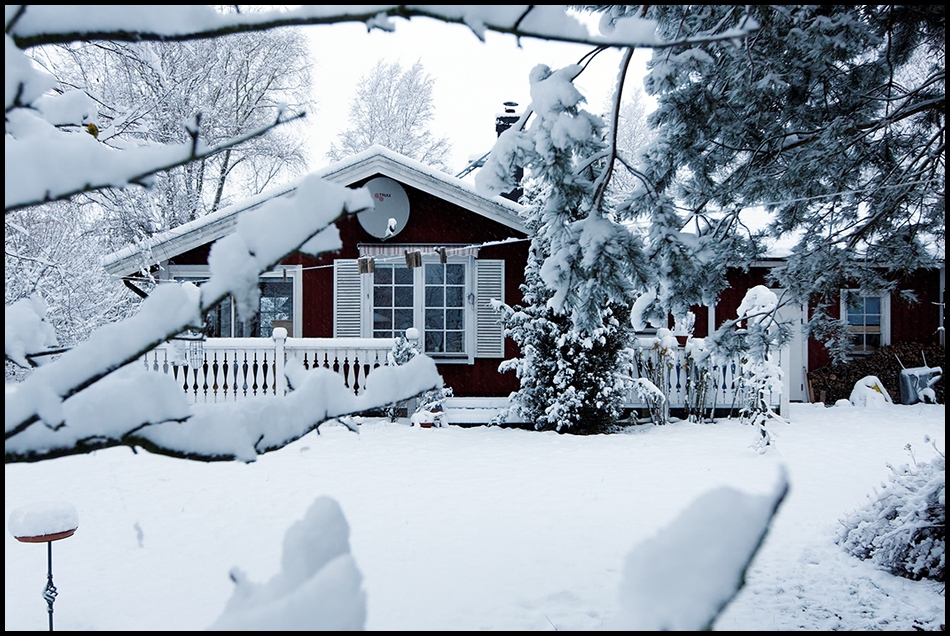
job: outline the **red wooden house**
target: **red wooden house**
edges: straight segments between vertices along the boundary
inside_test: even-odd
[[[289,336],[286,346],[310,346],[310,364],[315,354],[321,363],[351,363],[362,354],[361,364],[383,363],[394,338],[413,326],[421,332],[417,347],[435,359],[445,382],[460,397],[506,396],[518,387],[516,377],[498,373],[499,362],[518,353],[514,343],[504,338],[498,315],[489,304],[494,299],[516,304],[520,299],[528,246],[526,231],[518,215],[520,205],[502,197],[489,199],[477,194],[472,185],[377,146],[318,172],[324,179],[352,187],[368,186],[377,201],[377,210],[347,217],[337,223],[344,248],[320,256],[292,255],[261,280],[261,314],[253,323],[240,323],[229,300],[206,317],[206,350],[237,338],[270,339],[273,327],[285,327]],[[146,249],[132,246],[106,257],[104,267],[130,284],[143,268],[151,269],[159,280],[203,280],[208,274],[207,260],[211,243],[233,230],[239,212],[294,190],[293,184],[212,214],[155,237]]]
[[[147,362],[152,368],[185,375],[181,385],[196,400],[233,399],[245,394],[283,390],[275,360],[294,353],[306,364],[336,368],[348,378],[348,386],[358,391],[367,373],[385,361],[394,339],[411,326],[420,331],[417,347],[435,359],[445,382],[459,398],[505,398],[519,386],[514,373],[498,373],[499,362],[520,354],[513,342],[505,338],[498,316],[489,303],[495,298],[512,305],[520,303],[528,246],[527,232],[518,214],[520,205],[502,197],[484,198],[470,184],[378,146],[318,172],[326,180],[349,186],[367,186],[377,200],[377,209],[338,221],[343,249],[316,257],[292,255],[261,279],[260,318],[246,324],[239,321],[229,300],[207,316],[206,339],[197,357],[194,343],[186,352],[171,346],[159,348]],[[861,353],[902,341],[944,344],[943,315],[944,265],[900,278],[896,291],[881,297],[847,299],[847,289],[841,295],[840,315],[847,316]],[[295,189],[292,183],[156,236],[145,246],[131,246],[106,257],[104,267],[131,285],[144,268],[161,281],[184,280],[200,281],[208,276],[207,260],[211,243],[232,231],[239,213]],[[810,310],[809,306],[785,309],[785,316],[798,324],[793,342],[780,355],[786,378],[785,395],[774,404],[808,400],[807,371],[829,364],[828,353],[819,342],[804,339],[800,326]],[[734,271],[715,308],[693,307],[696,318],[693,336],[702,338],[733,317],[747,289],[765,283],[767,271],[781,260],[761,262],[747,272]],[[678,364],[669,379],[671,405],[685,397],[672,395],[675,387],[683,387]],[[273,328],[284,327],[289,337],[275,344]],[[918,302],[912,304],[902,292],[912,290]],[[723,387],[731,383],[723,367]]]

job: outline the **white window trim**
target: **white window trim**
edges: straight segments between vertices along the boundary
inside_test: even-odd
[[[475,300],[475,256],[447,256],[447,263],[465,264],[465,295],[464,310],[465,332],[465,352],[461,354],[448,354],[428,353],[438,364],[475,364],[475,333],[476,329]],[[424,321],[425,302],[424,287],[424,273],[426,264],[439,263],[439,256],[424,253],[422,260],[423,267],[414,268],[413,275],[414,302],[413,325],[420,332],[420,340],[418,344],[420,351],[424,349],[425,336]],[[373,275],[365,275],[361,277],[361,292],[363,300],[361,304],[361,328],[362,338],[373,338]]]
[[[840,294],[839,309],[841,319],[846,321],[848,308],[847,303],[847,296],[850,294],[855,294],[861,297],[879,297],[881,300],[881,347],[888,346],[891,344],[891,300],[889,291],[879,295],[867,294],[863,294],[857,289],[843,289]],[[854,355],[867,355],[873,352],[865,351],[856,351]]]
[[[283,278],[285,271],[287,278],[292,280],[293,286],[293,305],[294,309],[293,324],[293,333],[287,336],[298,338],[302,337],[302,302],[303,298],[302,277],[302,265],[280,265],[273,270],[261,275],[262,278]],[[210,268],[206,265],[169,265],[161,269],[165,274],[162,278],[167,281],[180,277],[197,278],[206,278],[211,276]],[[232,302],[232,313],[237,312]],[[237,317],[232,314],[232,325]]]

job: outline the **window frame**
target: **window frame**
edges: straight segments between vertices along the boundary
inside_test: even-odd
[[[292,282],[293,306],[293,333],[288,333],[288,337],[302,338],[302,301],[303,297],[302,280],[302,265],[279,265],[274,269],[261,275],[260,278],[283,278],[286,272],[286,277]],[[185,279],[202,279],[206,280],[211,276],[210,269],[207,265],[167,265],[161,270],[164,275],[159,279],[167,282]],[[231,301],[231,319],[232,333],[237,320],[235,302]],[[244,338],[241,336],[233,336],[224,336],[225,337]],[[262,336],[270,339],[273,335]]]
[[[890,332],[891,322],[891,310],[890,293],[886,292],[882,294],[863,294],[857,289],[843,289],[840,295],[840,303],[839,307],[841,319],[849,323],[849,330],[854,334],[862,334],[865,344],[860,348],[856,345],[853,350],[853,355],[858,356],[870,355],[891,344],[891,336]],[[861,299],[870,298],[878,298],[880,302],[880,348],[867,348],[866,339],[869,332],[864,329],[859,331],[851,330],[851,326],[848,320],[848,297],[854,295]],[[863,310],[861,315],[867,317],[867,313]],[[862,326],[867,327],[866,317]]]
[[[475,304],[475,257],[471,255],[455,255],[447,257],[446,264],[460,264],[464,266],[463,313],[463,352],[455,353],[425,352],[440,364],[474,364],[475,356],[476,319]],[[420,351],[424,351],[426,339],[425,318],[425,277],[426,265],[439,264],[440,260],[436,254],[423,254],[421,267],[412,268],[413,278],[413,325],[419,332],[420,336],[418,344]],[[361,276],[362,294],[362,333],[364,337],[373,338],[374,325],[373,314],[375,310],[374,275]],[[405,267],[405,262],[381,257],[377,258],[376,269],[382,266]]]

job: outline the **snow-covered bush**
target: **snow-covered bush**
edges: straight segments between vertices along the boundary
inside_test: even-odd
[[[714,417],[719,385],[714,369],[716,359],[712,356],[705,338],[697,338],[689,337],[685,346],[687,374],[686,391],[686,414],[689,421],[694,422],[713,421]]]
[[[418,410],[435,411],[444,411],[446,398],[454,396],[452,387],[443,387],[428,391],[420,396]]]
[[[882,491],[876,491],[867,504],[842,518],[836,541],[847,552],[864,560],[868,560],[896,575],[915,580],[928,579],[943,580],[945,561],[945,456],[928,436],[924,439],[934,448],[935,457],[929,462],[917,462],[909,444],[905,448],[911,454],[912,463],[895,468],[888,464],[891,473],[888,484],[882,484]]]
[[[776,315],[781,302],[773,291],[762,285],[757,285],[748,290],[737,310],[737,318],[726,322],[713,335],[714,352],[718,355],[726,357],[738,355],[741,359],[741,390],[742,402],[740,410],[741,420],[757,427],[760,433],[755,446],[762,452],[773,442],[766,425],[769,420],[785,421],[771,409],[769,395],[783,391],[782,371],[773,356],[790,338],[789,326],[779,321]]]
[[[637,375],[657,391],[644,393],[645,384],[639,383],[633,384],[639,395],[647,403],[651,421],[655,424],[666,424],[670,420],[669,407],[669,377],[675,364],[677,341],[668,329],[660,327],[657,331],[657,336],[648,347],[637,338],[637,347],[632,349],[632,358],[637,370]]]
[[[408,328],[405,336],[396,337],[393,347],[387,355],[387,363],[391,366],[400,366],[415,358],[419,353],[417,346],[419,335],[419,330],[415,328]],[[444,399],[453,395],[452,388],[443,386],[428,391],[419,396],[419,400],[415,410],[416,414],[422,411],[444,410]],[[409,404],[414,400],[410,399],[394,403],[385,408],[385,413],[391,422],[395,422],[403,410],[408,411]]]
[[[406,331],[407,336],[412,336],[412,338],[404,336],[396,336],[393,346],[387,356],[387,363],[391,366],[399,366],[404,364],[418,355],[418,350],[415,343],[418,339],[418,330],[411,328]],[[408,407],[409,399],[388,405],[385,410],[386,415],[391,422],[395,422],[398,418],[400,410],[404,410]]]
[[[849,399],[850,403],[855,406],[869,407],[880,406],[893,403],[892,399],[881,381],[875,376],[871,375],[858,380],[855,384]]]
[[[652,382],[648,378],[640,377],[632,380],[632,387],[636,392],[639,398],[647,405],[651,421],[655,424],[661,424],[666,423],[664,416],[668,414],[668,403],[667,396]]]

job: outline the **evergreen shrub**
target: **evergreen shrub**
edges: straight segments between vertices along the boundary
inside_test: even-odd
[[[915,580],[925,579],[943,580],[945,560],[945,456],[928,437],[936,453],[930,462],[916,462],[909,444],[905,447],[911,455],[912,463],[896,468],[888,464],[891,473],[888,484],[882,484],[882,489],[874,494],[866,505],[842,518],[836,541],[846,552],[865,560],[869,560],[893,574]]]

